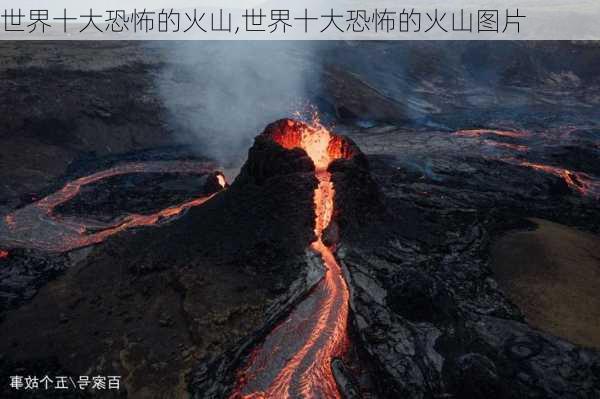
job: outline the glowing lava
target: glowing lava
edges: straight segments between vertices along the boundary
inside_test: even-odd
[[[8,258],[9,254],[9,252],[4,250],[0,250],[0,260],[2,260]]]
[[[315,211],[315,233],[317,237],[310,247],[320,255],[327,269],[324,277],[305,300],[295,307],[289,316],[268,335],[262,345],[250,355],[246,365],[240,370],[232,398],[271,398],[275,399],[296,398],[341,398],[331,370],[331,359],[345,354],[348,342],[347,327],[349,292],[344,280],[341,269],[331,249],[324,244],[322,238],[323,231],[330,223],[333,212],[335,191],[327,167],[335,159],[347,156],[348,150],[340,137],[333,136],[317,122],[310,126],[288,120],[288,127],[273,133],[273,140],[288,149],[299,147],[305,150],[315,165],[315,173],[319,183],[314,195]]]
[[[600,182],[596,179],[586,173],[573,171],[563,168],[511,158],[508,158],[503,161],[527,167],[557,176],[563,179],[568,186],[582,195],[598,199],[600,199]]]
[[[502,137],[519,138],[528,137],[530,134],[526,132],[522,131],[494,130],[496,129],[465,129],[454,132],[454,135],[460,137],[480,137],[488,135],[493,135]]]
[[[189,208],[199,206],[213,197],[216,193],[163,209],[150,215],[130,214],[109,223],[73,218],[64,218],[53,214],[53,210],[59,205],[68,201],[78,194],[82,186],[115,176],[136,173],[183,173],[206,174],[212,172],[211,164],[191,161],[156,161],[123,164],[69,182],[58,191],[38,201],[19,209],[4,217],[4,223],[0,223],[0,235],[3,243],[11,247],[22,247],[61,252],[99,243],[119,232],[136,227],[154,225],[164,220],[180,215]],[[222,174],[216,174],[219,186],[225,188],[226,182]]]
[[[218,184],[223,188],[225,188],[227,184],[225,177],[221,174],[218,174],[217,177]]]
[[[482,140],[478,141],[483,144],[503,150],[522,152],[527,152],[529,149],[527,145],[510,143],[499,141],[491,138],[498,137],[516,139],[522,139],[530,136],[530,133],[521,131],[496,130],[490,129],[468,129],[466,130],[460,130],[453,133],[453,136],[464,138],[477,138]]]

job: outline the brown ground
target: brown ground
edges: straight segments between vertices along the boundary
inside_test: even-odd
[[[534,231],[521,231],[509,233],[498,240],[492,247],[492,266],[500,285],[508,294],[513,302],[520,307],[526,318],[532,325],[578,344],[598,348],[600,343],[600,237],[544,220],[532,219],[539,227]]]

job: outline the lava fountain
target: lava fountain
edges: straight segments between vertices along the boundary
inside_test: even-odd
[[[246,363],[238,372],[236,383],[231,399],[283,398],[341,398],[331,368],[331,359],[344,355],[348,344],[347,326],[349,291],[342,274],[342,270],[333,253],[333,248],[323,243],[323,232],[331,221],[334,210],[334,199],[335,191],[328,167],[333,160],[352,156],[352,149],[343,138],[332,134],[316,121],[310,125],[290,120],[283,120],[270,126],[265,133],[274,141],[286,149],[302,148],[314,163],[318,186],[314,192],[315,228],[316,240],[309,245],[321,258],[326,267],[325,276],[304,300],[292,310],[289,316],[268,334],[263,343],[250,354]]]

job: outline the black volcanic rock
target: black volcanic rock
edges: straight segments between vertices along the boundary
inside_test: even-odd
[[[423,271],[418,269],[407,269],[402,273],[398,273],[393,276],[391,284],[389,284],[387,303],[391,310],[398,315],[412,322],[432,322],[436,321],[449,320],[456,317],[457,309],[452,297],[444,286]]]
[[[318,281],[322,273],[308,259],[307,247],[314,238],[314,190],[317,184],[312,163],[303,151],[287,151],[259,135],[238,178],[225,190],[200,207],[192,208],[178,219],[158,226],[127,231],[112,237],[98,246],[54,281],[41,288],[31,302],[5,314],[0,352],[4,355],[3,372],[18,364],[34,375],[37,364],[46,364],[45,359],[55,359],[68,375],[78,375],[89,369],[102,368],[102,375],[121,375],[128,395],[139,395],[148,391],[152,397],[175,397],[188,390],[185,377],[193,367],[193,390],[199,392],[202,378],[207,377],[215,390],[223,378],[232,378],[234,369],[227,375],[219,374],[220,368],[211,359],[221,359],[235,365],[236,353],[267,332],[280,317]],[[26,333],[25,329],[44,331],[43,335]],[[207,366],[208,374],[200,371]]]
[[[498,286],[488,264],[488,251],[491,237],[499,231],[516,227],[523,214],[541,212],[573,222],[580,219],[591,225],[598,220],[597,210],[587,209],[588,199],[573,198],[573,193],[559,177],[507,165],[500,173],[497,162],[451,155],[446,159],[443,155],[436,159],[436,167],[431,176],[410,177],[404,170],[376,162],[377,185],[381,192],[384,220],[376,217],[362,218],[361,211],[347,212],[346,203],[360,211],[362,205],[370,202],[362,185],[351,185],[350,173],[336,176],[336,205],[339,209],[339,242],[337,255],[345,269],[351,296],[350,300],[353,343],[364,350],[362,362],[375,381],[381,397],[429,398],[434,397],[479,398],[592,398],[600,395],[600,351],[572,344],[561,338],[542,332],[527,323],[519,310]],[[571,219],[571,214],[586,211],[590,218]],[[361,168],[349,169],[356,176]],[[349,220],[342,223],[344,213]]]
[[[371,176],[368,160],[358,147],[350,138],[343,136],[338,136],[343,144],[346,157],[334,160],[327,169],[332,175],[331,179],[334,185],[335,191],[334,203],[335,203],[333,219],[330,227],[325,230],[325,238],[328,238],[332,230],[337,239],[346,240],[357,240],[361,241],[379,238],[370,234],[373,228],[378,231],[378,235],[385,226],[386,222],[393,219],[384,205],[381,191]]]
[[[37,294],[38,290],[50,280],[61,274],[69,265],[68,257],[60,254],[47,254],[37,250],[23,249],[10,249],[10,253],[7,257],[0,259],[0,320],[7,309],[12,309],[30,300]]]
[[[314,165],[304,150],[298,148],[292,149],[285,149],[275,142],[269,136],[276,125],[272,124],[265,129],[265,132],[257,137],[254,144],[250,149],[248,153],[248,158],[241,170],[239,175],[236,179],[236,184],[254,184],[258,186],[262,186],[269,183],[269,179],[279,179],[291,175],[305,174],[310,176],[314,176]],[[302,180],[307,179],[303,175]]]
[[[401,237],[393,241],[386,240],[386,251],[375,251],[342,242],[338,255],[348,272],[348,283],[352,291],[351,304],[353,325],[357,338],[352,342],[366,351],[364,362],[377,382],[382,397],[422,398],[451,395],[461,398],[519,398],[523,397],[560,398],[567,396],[590,398],[597,395],[600,385],[597,371],[600,366],[600,355],[597,351],[576,346],[562,339],[541,332],[525,323],[520,314],[507,300],[494,282],[485,262],[475,253],[466,249],[481,246],[485,237],[478,235],[457,239],[465,246],[457,246],[448,254],[417,246]]]
[[[264,190],[269,190],[269,186],[284,178],[293,186],[307,186],[311,183],[316,187],[316,181],[313,162],[303,149],[293,147],[300,145],[302,132],[308,127],[305,123],[289,119],[282,119],[271,124],[256,138],[247,160],[230,190],[259,186]],[[381,218],[383,209],[379,202],[380,194],[369,174],[367,159],[353,141],[346,137],[333,134],[328,148],[331,156],[341,157],[330,164],[329,170],[336,192],[334,199],[336,207],[331,224],[324,230],[323,238],[327,245],[333,245],[340,239],[338,223],[343,223],[347,226],[356,223],[362,223],[375,215]],[[232,383],[232,375],[238,369],[241,356],[260,341],[257,336],[251,338],[237,350],[199,366],[194,375],[192,386],[196,398],[219,398],[226,397]],[[283,204],[302,204],[300,197],[293,195],[294,199],[284,200],[289,194],[278,191],[269,193],[273,200]],[[342,366],[338,364],[337,373],[341,384],[343,379],[344,391],[348,394],[356,389],[342,370]],[[265,325],[263,333],[268,333],[273,325]],[[311,240],[305,240],[300,243],[306,247]],[[338,191],[338,181],[342,186],[342,190]],[[288,149],[277,143],[283,143]]]
[[[381,397],[531,398],[594,397],[599,393],[600,356],[597,350],[583,348],[529,326],[519,310],[498,287],[488,265],[487,252],[491,236],[504,229],[523,226],[522,215],[532,212],[568,219],[573,213],[597,228],[597,209],[585,208],[590,201],[579,199],[561,178],[512,164],[465,155],[438,155],[435,167],[421,173],[394,165],[392,160],[365,156],[348,137],[334,136],[342,156],[328,167],[335,186],[335,211],[332,223],[324,232],[324,242],[335,246],[351,292],[350,307],[351,338],[360,361],[344,359],[333,364],[338,383],[350,397],[359,387],[350,374],[359,367],[369,374]],[[313,193],[317,183],[312,162],[302,149],[284,149],[273,140],[288,129],[301,131],[302,122],[282,120],[270,125],[256,140],[239,175],[227,190],[168,225],[131,231],[112,238],[95,249],[55,283],[41,289],[30,305],[8,313],[2,327],[7,336],[0,349],[5,354],[2,370],[13,370],[16,364],[35,371],[35,365],[58,357],[58,367],[71,374],[111,362],[111,372],[127,376],[127,393],[136,394],[146,387],[155,395],[173,396],[190,388],[195,398],[224,398],[230,390],[240,361],[309,290],[321,275],[305,250],[314,237]],[[29,337],[23,326],[44,331],[44,337]],[[37,354],[18,359],[25,346]],[[91,323],[89,314],[98,315]]]
[[[475,353],[469,353],[459,357],[449,365],[449,385],[458,397],[478,399],[501,398],[509,397],[507,388],[502,382],[495,364],[488,357]]]
[[[201,174],[181,173],[145,173],[127,174],[101,180],[95,183],[83,186],[77,196],[55,208],[54,212],[62,216],[77,216],[82,215],[87,218],[110,221],[125,214],[150,214],[159,210],[218,192],[223,188],[219,183],[216,175],[223,175],[219,172]]]

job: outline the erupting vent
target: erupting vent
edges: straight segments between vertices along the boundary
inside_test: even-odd
[[[329,165],[333,160],[343,158],[347,159],[353,156],[355,151],[349,143],[341,137],[330,133],[326,128],[316,121],[309,125],[302,122],[291,120],[284,120],[271,125],[265,134],[270,135],[271,139],[286,149],[301,148],[306,152],[313,162],[317,171],[321,171],[326,170]]]
[[[225,179],[224,175],[221,174],[217,174],[216,176],[218,184],[223,188],[225,188],[227,185],[226,179]]]

